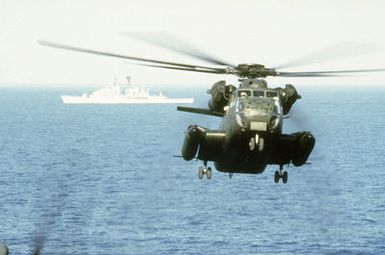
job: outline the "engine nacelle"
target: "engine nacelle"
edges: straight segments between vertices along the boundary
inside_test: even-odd
[[[290,110],[292,106],[296,101],[296,100],[301,98],[294,86],[290,84],[286,84],[285,88],[277,88],[278,91],[280,95],[283,109],[283,114],[285,114],[286,115]]]
[[[213,161],[217,160],[222,157],[223,150],[223,146],[225,135],[224,131],[215,130],[211,130],[195,125],[190,125],[187,130],[185,137],[182,148],[182,157],[186,160],[191,160],[196,157],[199,148],[199,152],[197,158],[201,160],[208,161]]]
[[[309,132],[301,132],[298,136],[296,140],[297,146],[297,148],[293,157],[292,162],[294,166],[300,166],[306,163],[307,160],[314,147],[315,143],[315,139],[313,135]]]
[[[224,107],[228,105],[230,95],[236,90],[236,87],[232,85],[226,85],[226,82],[223,80],[217,82],[213,84],[212,88],[207,93],[211,94],[211,98],[208,103],[209,109],[215,112],[223,113],[224,111]]]
[[[196,125],[192,125],[187,129],[184,141],[182,147],[182,155],[183,159],[187,160],[191,160],[196,156],[199,145],[201,142],[203,137],[204,131],[204,129]]]

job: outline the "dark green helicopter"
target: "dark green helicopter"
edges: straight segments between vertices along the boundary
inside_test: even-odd
[[[220,67],[212,67],[148,59],[76,47],[44,41],[39,41],[40,44],[51,47],[87,53],[138,61],[138,65],[177,70],[216,74],[230,74],[239,77],[240,85],[237,87],[224,81],[217,81],[208,92],[211,96],[207,109],[179,106],[177,110],[188,112],[222,117],[222,123],[219,129],[215,130],[196,125],[192,125],[187,128],[182,148],[182,157],[186,160],[197,159],[203,161],[203,165],[198,170],[198,176],[201,180],[205,174],[209,180],[212,176],[212,168],[207,166],[208,161],[213,161],[215,168],[219,171],[229,173],[230,178],[235,173],[257,174],[263,172],[267,165],[279,165],[279,170],[275,171],[274,180],[277,184],[282,177],[283,184],[288,181],[288,172],[283,170],[283,166],[291,164],[297,167],[305,164],[315,145],[315,137],[308,131],[302,131],[290,134],[282,133],[283,122],[295,102],[301,97],[293,85],[288,84],[283,88],[269,88],[264,78],[270,76],[293,77],[329,77],[352,73],[385,71],[385,69],[370,69],[327,71],[299,72],[282,72],[277,70],[288,65],[277,68],[267,68],[263,65],[257,64],[247,64],[233,65],[212,57],[194,48],[182,43],[176,45],[142,37],[137,35],[136,38],[210,63]]]

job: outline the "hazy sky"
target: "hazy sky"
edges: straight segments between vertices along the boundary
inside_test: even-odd
[[[156,0],[152,1],[138,0],[115,1],[111,0],[74,1],[42,0],[0,0],[0,83],[43,84],[54,86],[56,84],[98,84],[111,82],[114,73],[122,80],[127,74],[132,76],[134,82],[144,84],[210,84],[216,80],[225,79],[235,81],[233,77],[221,75],[214,75],[153,69],[129,65],[127,61],[48,48],[38,45],[36,40],[43,39],[72,45],[142,57],[190,63],[205,64],[199,61],[122,37],[119,33],[125,31],[158,32],[169,32],[207,52],[233,63],[254,62],[273,67],[331,46],[338,45],[328,54],[338,56],[353,55],[368,52],[372,54],[289,69],[287,71],[300,71],[369,68],[385,68],[385,1],[314,1],[294,0],[290,1],[236,0],[208,1]],[[268,80],[277,84],[288,82],[296,84],[385,84],[385,73],[372,75],[363,75],[345,78],[304,79],[300,78],[269,78]]]

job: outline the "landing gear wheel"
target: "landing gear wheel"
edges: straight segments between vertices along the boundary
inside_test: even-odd
[[[256,146],[255,142],[256,142],[254,138],[251,138],[249,144],[249,149],[250,151],[254,151],[255,149],[255,144]]]
[[[275,171],[274,178],[274,182],[277,183],[279,182],[280,176],[279,171]]]
[[[264,140],[265,139],[261,138],[260,137],[258,145],[258,149],[260,152],[263,151],[264,147]]]
[[[203,168],[202,166],[198,168],[198,178],[201,179],[203,178],[204,174],[204,166]]]
[[[281,178],[282,178],[283,183],[286,184],[288,180],[288,173],[287,171],[283,171],[283,165],[280,165],[279,171],[275,171],[274,178],[274,182],[277,183],[278,183]]]
[[[284,171],[282,177],[283,183],[286,184],[288,180],[288,175],[287,171]]]
[[[208,167],[206,171],[206,175],[207,179],[211,179],[212,175],[212,171],[211,167]]]

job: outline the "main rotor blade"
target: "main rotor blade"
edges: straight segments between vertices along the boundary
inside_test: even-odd
[[[325,71],[321,71],[301,72],[278,72],[278,76],[289,77],[327,77],[340,76],[343,74],[363,73],[368,72],[385,72],[385,68],[381,68],[383,69],[365,69],[345,70]]]
[[[333,74],[320,74],[316,73],[300,72],[278,72],[278,75],[276,76],[287,77],[336,77],[341,75]]]
[[[167,33],[154,33],[132,32],[122,32],[121,34],[127,37],[142,41],[165,49],[169,50],[205,61],[212,64],[219,65],[223,65],[231,67],[235,67],[235,66],[220,59],[209,55],[198,49],[187,42],[182,40],[174,35]]]
[[[343,42],[335,45],[330,46],[306,56],[301,57],[292,61],[290,61],[281,65],[274,67],[276,69],[281,69],[295,67],[320,63],[338,59],[342,59],[352,57],[356,57],[364,55],[372,54],[380,51],[384,49],[378,45],[372,45],[359,43],[347,42]]]
[[[159,68],[169,69],[186,71],[199,72],[209,73],[216,74],[227,74],[226,69],[208,70],[196,68],[190,68],[178,67],[162,65],[151,64],[147,64],[135,63],[134,64],[143,66]]]
[[[62,44],[54,43],[55,42],[41,41],[39,40],[38,42],[43,45],[46,46],[61,49],[92,54],[105,56],[118,58],[127,59],[138,61],[154,63],[181,67],[192,68],[200,68],[210,70],[217,70],[219,69],[215,68],[203,66],[192,65],[180,63],[157,60],[142,58],[124,55],[112,53],[111,52],[99,51],[83,48],[66,45]]]

